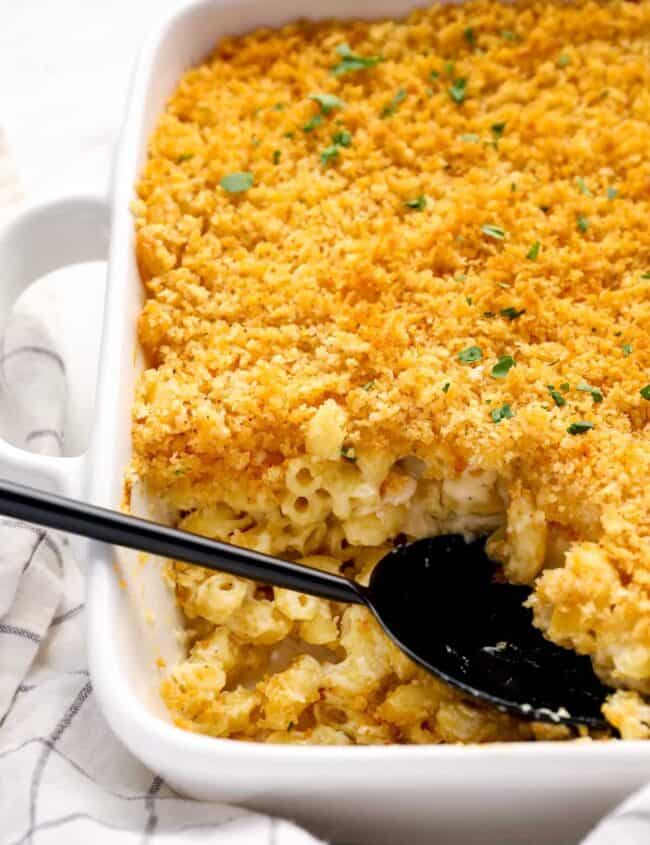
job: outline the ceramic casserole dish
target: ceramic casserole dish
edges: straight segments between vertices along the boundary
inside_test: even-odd
[[[93,544],[85,551],[88,561],[88,644],[91,678],[101,707],[113,731],[130,751],[181,794],[204,800],[227,801],[295,819],[318,834],[333,841],[379,845],[404,837],[411,842],[478,843],[573,843],[607,810],[650,776],[650,743],[528,743],[457,746],[310,747],[237,742],[185,732],[172,725],[159,696],[160,662],[178,658],[176,610],[161,577],[160,562]],[[220,36],[243,33],[260,26],[277,26],[299,18],[403,16],[414,5],[408,0],[324,0],[316,6],[308,0],[200,0],[181,9],[156,26],[140,55],[131,89],[113,181],[107,293],[94,431],[88,452],[79,458],[45,459],[0,443],[0,458],[6,476],[81,497],[103,506],[119,509],[124,499],[124,470],[130,459],[131,402],[139,365],[135,323],[142,304],[141,284],[134,256],[134,230],[130,204],[153,126],[184,70],[204,59]],[[0,258],[6,283],[0,294],[3,314],[26,284],[58,266],[104,257],[106,249],[106,204],[103,198],[67,198],[27,210],[6,229],[0,244]]]

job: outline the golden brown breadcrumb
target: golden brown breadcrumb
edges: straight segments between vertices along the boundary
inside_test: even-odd
[[[405,21],[301,23],[221,41],[213,57],[184,75],[152,137],[135,204],[138,260],[147,293],[138,335],[151,365],[140,378],[134,410],[135,469],[151,490],[186,511],[215,498],[215,487],[243,486],[262,502],[282,489],[286,461],[304,452],[308,424],[327,399],[345,411],[345,436],[350,448],[377,447],[397,457],[414,454],[452,478],[470,467],[496,472],[508,490],[519,484],[544,519],[566,537],[556,567],[541,572],[532,601],[536,621],[553,640],[592,656],[599,671],[611,683],[650,692],[650,393],[650,162],[650,2],[523,2],[512,5],[483,0],[413,12]],[[373,66],[336,77],[342,43],[358,56],[381,58]],[[252,173],[251,189],[234,194],[220,186],[224,175]],[[343,102],[326,108],[310,96],[332,94]]]

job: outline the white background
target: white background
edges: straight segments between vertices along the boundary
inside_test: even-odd
[[[119,131],[124,102],[137,49],[148,29],[171,8],[183,5],[183,0],[0,0],[0,125],[4,128],[25,194],[33,200],[77,190],[106,191],[109,184],[112,150]]]

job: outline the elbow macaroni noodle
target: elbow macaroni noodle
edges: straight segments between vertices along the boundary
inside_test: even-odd
[[[526,724],[470,701],[418,668],[390,642],[365,607],[348,606],[278,588],[260,586],[243,579],[174,562],[167,572],[188,622],[188,658],[163,681],[163,696],[177,724],[187,729],[219,736],[274,742],[345,744],[460,742],[569,736],[568,729]],[[352,460],[344,458],[343,429],[331,423],[336,411],[315,418],[308,441],[314,453],[290,460],[285,467],[285,489],[274,508],[242,510],[240,497],[194,510],[182,518],[179,527],[272,554],[290,556],[310,566],[347,575],[367,584],[374,566],[401,534],[411,539],[451,530],[472,532],[494,530],[492,547],[524,581],[536,573],[547,533],[527,495],[510,503],[510,524],[506,532],[504,498],[494,473],[467,471],[457,479],[432,478],[424,463],[414,458],[397,460],[390,454],[360,451]]]

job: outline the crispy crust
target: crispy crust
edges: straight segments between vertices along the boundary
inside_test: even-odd
[[[537,622],[555,639],[592,655],[607,678],[646,690],[650,681],[650,404],[639,392],[650,379],[650,181],[650,1],[635,3],[473,3],[415,12],[404,22],[299,24],[222,41],[209,62],[186,73],[153,134],[135,205],[138,259],[148,296],[139,324],[140,340],[152,364],[139,381],[134,413],[135,469],[155,493],[190,507],[214,498],[213,483],[246,486],[257,496],[281,488],[285,460],[303,451],[308,423],[329,398],[345,411],[347,443],[419,456],[453,476],[470,466],[497,472],[507,485],[522,484],[546,519],[570,531],[571,546],[564,567],[543,572],[533,601]],[[336,78],[329,72],[344,41],[358,54],[385,59],[374,68]],[[311,132],[301,129],[319,110],[310,93],[331,92],[345,100]],[[229,194],[219,186],[220,177],[232,171],[251,171],[256,183],[247,193]],[[326,168],[319,155],[343,127],[353,139]],[[493,379],[490,369],[502,354],[517,360],[505,378]],[[467,78],[465,101],[456,104],[447,91],[454,78]],[[482,361],[465,365],[456,356],[471,344],[481,347]],[[507,403],[515,415],[496,424],[490,411]],[[381,113],[399,89],[406,93],[391,117]],[[574,436],[566,429],[577,421],[593,422],[593,430]],[[559,408],[548,391],[570,384]],[[404,205],[421,194],[428,200],[422,211]],[[501,240],[481,230],[486,223],[505,230]],[[598,389],[603,401],[576,387],[583,382]],[[500,313],[510,308],[526,312],[514,320]],[[526,258],[535,241],[541,244],[537,259]]]

